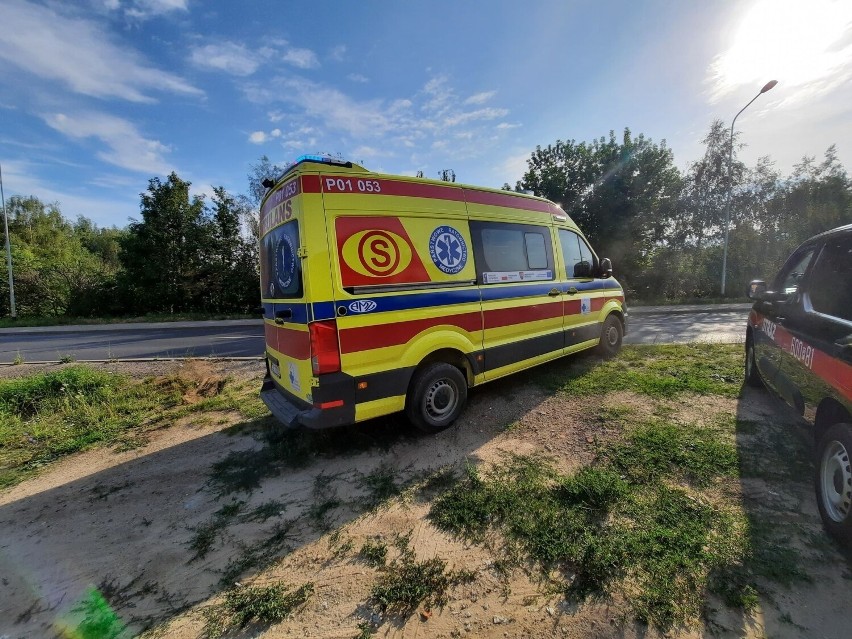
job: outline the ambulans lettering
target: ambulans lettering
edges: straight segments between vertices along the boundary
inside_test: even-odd
[[[301,193],[301,191],[299,179],[293,179],[283,185],[270,196],[264,204],[263,208],[260,215],[260,232],[261,236],[265,235],[271,229],[291,219],[293,215],[293,198]]]
[[[442,271],[447,274],[457,274],[463,269],[467,261],[467,246],[461,233],[451,226],[439,226],[432,232],[429,243],[429,252],[434,264]]]
[[[348,192],[352,193],[356,192],[365,193],[381,193],[381,186],[379,181],[375,180],[371,180],[344,178],[324,177],[324,188],[326,192]]]
[[[812,368],[815,349],[811,346],[807,344],[795,337],[791,338],[790,352],[795,358],[809,368]]]
[[[261,219],[260,227],[261,236],[273,228],[291,219],[293,215],[293,202],[291,198],[282,205],[269,212]]]
[[[773,322],[765,318],[763,318],[761,323],[761,327],[763,331],[770,339],[774,339],[776,328],[776,324]]]

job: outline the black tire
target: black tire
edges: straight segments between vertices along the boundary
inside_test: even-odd
[[[816,450],[815,486],[818,508],[826,529],[833,537],[847,544],[852,543],[852,457],[852,425],[844,423],[832,425],[821,439]]]
[[[463,410],[467,397],[467,380],[461,371],[453,365],[441,362],[424,365],[416,372],[409,387],[406,402],[405,413],[411,423],[420,430],[429,434],[440,432],[453,424]]]
[[[753,387],[760,387],[764,386],[762,378],[757,366],[755,355],[754,344],[752,338],[747,338],[745,353],[744,376],[746,384]]]
[[[610,314],[603,323],[600,340],[597,350],[603,357],[607,358],[614,357],[621,349],[623,337],[623,327],[621,322],[615,314]]]

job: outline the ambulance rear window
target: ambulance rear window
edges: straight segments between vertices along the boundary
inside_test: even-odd
[[[299,240],[299,231],[298,220],[294,219],[270,231],[261,241],[260,248],[262,299],[277,299],[298,298],[302,297],[302,273],[301,260],[298,256]]]

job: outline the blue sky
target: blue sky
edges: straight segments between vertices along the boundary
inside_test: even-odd
[[[248,167],[264,154],[280,165],[304,153],[337,153],[382,172],[436,177],[439,169],[452,168],[461,182],[496,187],[519,180],[531,151],[560,139],[588,140],[627,127],[656,141],[666,140],[682,169],[702,153],[700,142],[714,117],[729,121],[770,78],[780,82],[737,119],[746,162],[768,153],[785,174],[804,154],[821,157],[828,144],[837,143],[841,161],[852,170],[852,2],[827,0],[756,0],[691,2],[454,1],[297,2],[170,0],[78,0],[74,2],[3,0],[0,4],[0,159],[6,196],[21,194],[58,202],[65,217],[88,216],[101,225],[124,225],[139,212],[139,196],[150,178],[175,171],[203,195],[221,184],[233,193],[246,192]]]

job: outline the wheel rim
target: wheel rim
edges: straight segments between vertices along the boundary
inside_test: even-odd
[[[841,442],[835,440],[829,443],[822,456],[821,471],[822,500],[824,508],[828,516],[835,522],[842,522],[848,517],[852,503],[852,472],[849,454]]]
[[[446,379],[439,379],[432,384],[425,396],[425,411],[433,420],[440,421],[447,419],[452,413],[456,406],[458,399],[458,394],[455,385]]]
[[[619,333],[618,328],[614,325],[610,325],[607,330],[606,334],[606,338],[607,344],[611,347],[617,346],[619,339]]]

